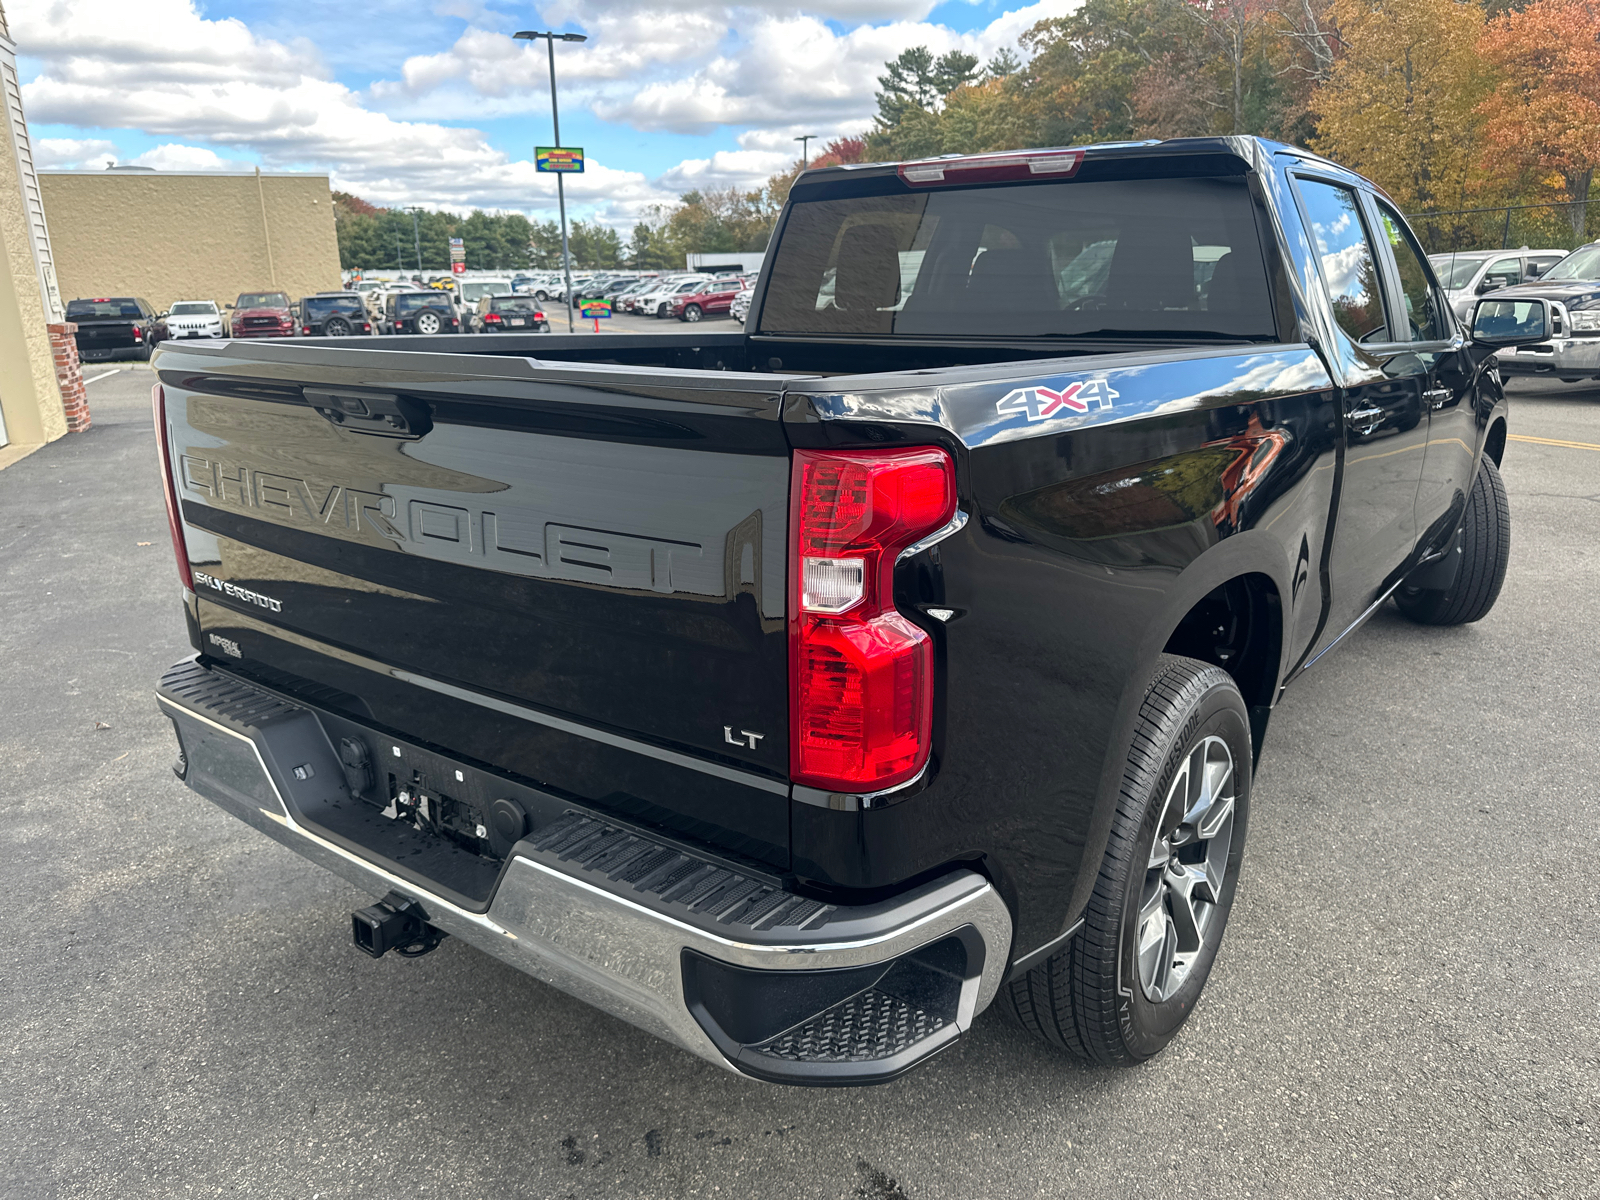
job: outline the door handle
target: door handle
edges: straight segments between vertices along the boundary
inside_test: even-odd
[[[1362,435],[1370,434],[1383,424],[1386,417],[1386,410],[1380,407],[1371,407],[1352,411],[1348,415],[1348,419],[1356,432]]]
[[[1452,393],[1448,388],[1430,388],[1423,391],[1423,398],[1428,402],[1431,409],[1436,410],[1442,408],[1450,400]]]

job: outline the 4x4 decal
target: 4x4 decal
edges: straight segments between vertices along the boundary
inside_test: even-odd
[[[1120,393],[1110,387],[1104,379],[1094,379],[1072,383],[1059,391],[1040,386],[1014,390],[1006,394],[996,405],[997,412],[1002,414],[1025,413],[1029,422],[1044,420],[1054,416],[1089,412],[1092,404],[1097,411],[1109,409]]]

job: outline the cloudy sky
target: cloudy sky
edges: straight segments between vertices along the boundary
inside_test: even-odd
[[[867,128],[882,64],[908,46],[966,50],[986,59],[1037,21],[1073,8],[1076,0],[810,0],[803,8],[768,0],[729,5],[710,0],[555,0],[537,5],[498,0],[363,0],[345,4],[300,0],[3,0],[20,58],[27,116],[41,167],[100,167],[108,160],[172,169],[328,169],[335,185],[377,203],[554,213],[554,185],[533,170],[533,146],[551,142],[546,50],[509,36],[525,27],[587,33],[588,43],[556,46],[564,143],[586,148],[588,173],[569,180],[568,199],[578,212],[625,226],[646,207],[694,187],[757,183],[797,157],[796,134],[835,136]]]

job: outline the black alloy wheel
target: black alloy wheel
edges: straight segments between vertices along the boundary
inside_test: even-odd
[[[1252,760],[1248,710],[1233,678],[1220,668],[1194,659],[1163,655],[1140,709],[1105,852],[1080,931],[1064,947],[1002,991],[1001,1006],[1014,1020],[1049,1044],[1103,1064],[1132,1066],[1159,1053],[1176,1035],[1193,1010],[1213,966],[1235,895],[1247,832]]]
[[[331,317],[324,324],[323,331],[326,336],[333,337],[349,336],[353,329],[347,321],[339,317]]]

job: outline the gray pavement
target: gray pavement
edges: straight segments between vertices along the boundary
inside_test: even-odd
[[[1221,960],[1190,1027],[1162,1057],[1131,1072],[1090,1068],[1047,1051],[991,1012],[961,1045],[907,1078],[876,1090],[798,1091],[744,1082],[569,999],[452,940],[422,961],[366,960],[349,945],[348,914],[364,897],[191,794],[170,776],[174,740],[149,697],[158,672],[188,651],[149,430],[148,369],[131,367],[90,386],[94,424],[0,473],[0,853],[16,923],[2,950],[6,1022],[0,1041],[0,1197],[40,1197],[737,1197],[890,1200],[1050,1197],[1600,1196],[1600,894],[1594,849],[1600,818],[1600,390],[1514,384],[1513,434],[1587,444],[1589,448],[1512,441],[1504,470],[1515,512],[1511,574],[1496,611],[1475,627],[1428,631],[1385,611],[1291,690],[1273,721],[1258,778],[1247,864]]]

